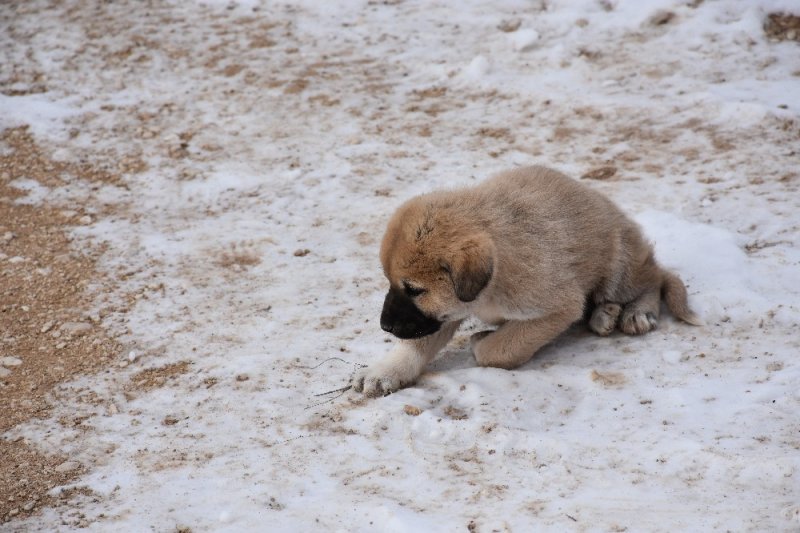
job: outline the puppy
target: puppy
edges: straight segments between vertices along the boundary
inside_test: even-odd
[[[553,169],[537,166],[504,172],[472,188],[434,192],[410,199],[398,209],[389,222],[379,254],[389,285],[380,320],[382,329],[401,339],[386,357],[354,375],[353,388],[370,396],[385,395],[414,382],[438,351],[446,345],[464,319],[471,315],[497,328],[472,335],[472,349],[478,365],[512,369],[526,362],[543,346],[581,318],[588,317],[589,328],[604,337],[617,328],[628,335],[642,334],[656,328],[662,298],[674,316],[692,325],[702,324],[688,306],[686,288],[678,276],[659,267],[652,249],[637,226],[603,195]]]

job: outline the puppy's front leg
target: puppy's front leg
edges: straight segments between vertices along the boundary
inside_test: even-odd
[[[461,322],[460,320],[444,323],[438,331],[430,335],[416,339],[400,340],[386,357],[375,364],[363,368],[356,373],[352,382],[353,389],[359,392],[363,392],[368,396],[375,396],[386,395],[415,382],[427,364],[447,343],[452,337]]]
[[[510,369],[520,366],[529,360],[534,354],[539,349],[569,327],[574,322],[581,318],[581,312],[575,310],[553,313],[543,317],[524,321],[508,321],[492,332],[484,332],[476,333],[472,338],[473,353],[479,365]]]

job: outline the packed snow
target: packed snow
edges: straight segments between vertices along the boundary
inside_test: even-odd
[[[20,74],[15,96],[0,96],[0,127],[29,125],[36,139],[60,160],[144,161],[145,171],[124,173],[124,185],[89,186],[77,176],[61,189],[18,182],[31,195],[23,201],[92,209],[88,222],[73,229],[76,246],[107,245],[100,267],[120,279],[116,294],[98,296],[95,310],[127,346],[112,371],[66,383],[57,395],[60,406],[50,419],[31,421],[8,432],[87,467],[75,484],[93,494],[0,527],[10,530],[190,531],[800,531],[800,194],[800,44],[792,40],[770,41],[762,28],[768,12],[800,12],[796,1],[575,0],[478,2],[366,1],[94,3],[33,1],[1,8],[12,30],[0,33],[7,61],[44,74],[43,80]],[[516,371],[476,368],[467,342],[477,323],[465,327],[415,385],[383,398],[367,399],[345,388],[354,371],[387,353],[393,341],[377,324],[386,285],[377,254],[384,223],[402,200],[432,189],[471,184],[496,172],[526,164],[548,164],[578,178],[601,166],[613,168],[588,184],[610,196],[642,225],[661,263],[679,273],[689,287],[690,302],[707,325],[696,328],[664,316],[656,331],[641,337],[598,337],[577,324]],[[184,361],[186,370],[151,388],[135,387],[137,374]],[[89,416],[81,429],[58,425],[63,412]],[[127,313],[107,311],[136,293]]]

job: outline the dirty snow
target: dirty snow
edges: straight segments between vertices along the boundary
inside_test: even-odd
[[[32,2],[2,5],[5,94],[0,97],[0,127],[25,125],[61,160],[107,161],[125,173],[123,186],[88,187],[77,176],[67,188],[46,190],[24,181],[34,200],[94,214],[75,231],[76,245],[107,244],[101,267],[120,278],[117,294],[98,296],[96,311],[127,346],[113,371],[66,384],[58,394],[61,406],[50,420],[37,420],[9,431],[88,468],[76,484],[95,494],[0,527],[18,530],[167,531],[181,526],[196,531],[543,531],[795,531],[800,529],[800,344],[799,269],[800,55],[797,41],[769,42],[761,29],[767,13],[800,9],[793,1],[735,0],[724,2],[582,0],[469,2],[173,2]],[[578,177],[597,167],[614,166],[615,175],[590,184],[612,197],[642,224],[662,263],[680,273],[706,326],[695,328],[665,318],[649,336],[598,338],[577,325],[516,371],[474,368],[464,329],[416,385],[385,398],[365,400],[355,393],[316,395],[344,387],[354,369],[387,353],[391,341],[376,324],[385,287],[376,255],[383,224],[400,201],[430,189],[468,184],[514,165],[545,163]],[[188,360],[188,370],[148,389],[134,386],[139,372]],[[81,429],[58,425],[62,413],[89,416]],[[147,164],[143,172],[125,172],[135,160]],[[105,311],[129,300],[127,314]]]

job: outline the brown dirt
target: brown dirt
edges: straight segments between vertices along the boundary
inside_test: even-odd
[[[411,405],[406,404],[403,409],[404,413],[410,416],[419,416],[422,412],[422,410],[418,407]]]
[[[592,169],[581,176],[582,179],[603,180],[609,180],[617,174],[617,168],[613,166],[603,166]]]
[[[485,127],[478,129],[477,134],[480,136],[503,140],[507,142],[514,142],[514,137],[509,128],[498,128]]]
[[[607,372],[601,373],[593,369],[590,376],[592,381],[598,383],[607,388],[621,387],[626,381],[625,377],[622,373],[614,372]]]
[[[451,405],[444,408],[444,414],[448,417],[454,420],[463,420],[468,418],[468,414],[464,410]]]
[[[31,418],[46,416],[52,407],[54,387],[78,374],[94,372],[107,367],[120,352],[120,345],[106,334],[100,325],[104,313],[88,314],[91,297],[87,290],[88,285],[104,281],[94,268],[101,249],[75,249],[68,232],[71,227],[92,222],[92,215],[82,210],[67,210],[16,203],[26,193],[10,184],[19,179],[29,179],[48,187],[61,185],[70,179],[115,183],[118,177],[85,165],[74,165],[53,161],[34,142],[25,127],[0,131],[0,140],[6,148],[0,157],[0,357],[14,357],[18,364],[0,366],[0,523],[32,513],[52,500],[45,492],[77,477],[83,468],[74,463],[58,469],[66,461],[64,457],[45,455],[27,440],[3,438],[2,433]]]
[[[764,24],[764,31],[769,38],[780,41],[789,40],[800,42],[800,16],[786,13],[773,13],[768,15]]]
[[[145,391],[164,386],[168,381],[188,372],[191,364],[188,360],[170,364],[156,368],[151,368],[140,371],[131,378],[131,386],[127,389],[132,390]]]
[[[261,263],[261,259],[256,250],[248,249],[246,244],[244,246],[233,244],[228,251],[223,252],[217,261],[219,266],[237,271],[243,270],[247,267],[257,265]]]
[[[16,517],[23,517],[35,512],[43,506],[51,506],[58,503],[58,499],[46,493],[55,486],[66,484],[83,472],[83,468],[77,463],[68,461],[64,456],[50,456],[39,453],[35,448],[22,440],[14,441],[0,440],[0,502],[0,524]]]

